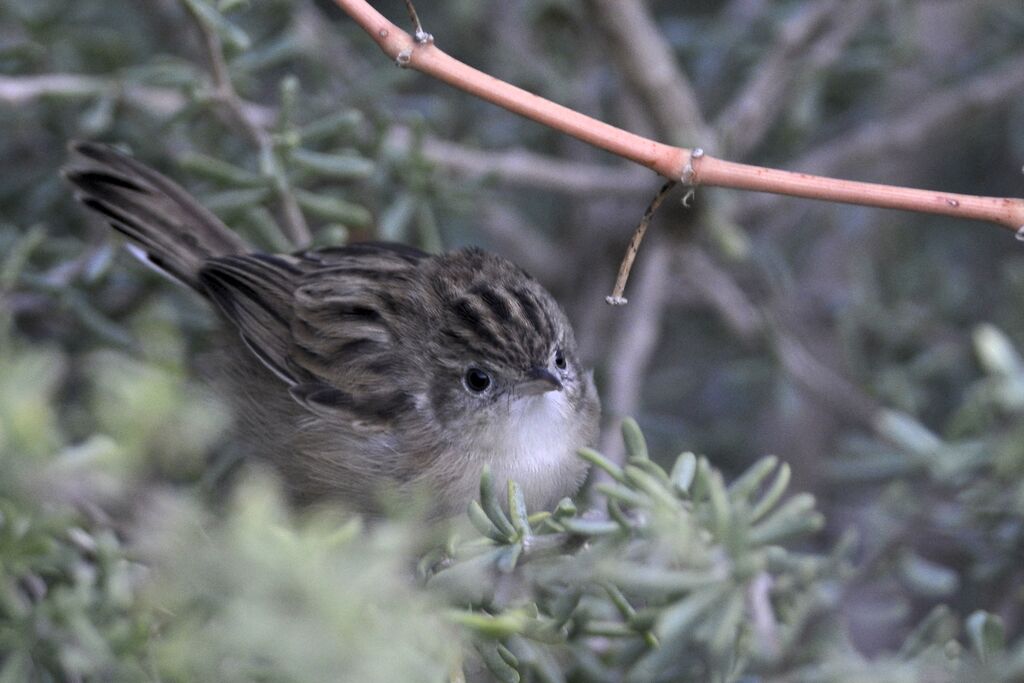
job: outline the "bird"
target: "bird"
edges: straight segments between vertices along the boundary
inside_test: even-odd
[[[548,509],[579,490],[588,468],[576,452],[596,442],[601,407],[592,373],[582,366],[572,326],[553,296],[522,268],[496,254],[472,246],[434,255],[399,243],[365,242],[280,253],[258,252],[175,182],[112,145],[80,141],[71,144],[72,160],[62,172],[80,202],[128,239],[126,246],[139,260],[209,300],[223,322],[224,336],[216,362],[221,388],[234,415],[237,437],[247,454],[274,470],[297,506],[333,500],[359,512],[380,513],[385,501],[424,496],[430,517],[459,515],[476,496],[485,467],[498,487],[516,481],[530,510]]]

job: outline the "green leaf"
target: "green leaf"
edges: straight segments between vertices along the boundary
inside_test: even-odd
[[[227,213],[238,210],[255,208],[267,202],[272,191],[268,188],[245,189],[231,190],[210,195],[205,198],[203,203],[210,210],[216,213]]]
[[[994,655],[1004,652],[1005,647],[1005,637],[1004,626],[1001,618],[987,612],[978,610],[971,614],[966,621],[966,629],[972,650],[981,662],[989,662]]]
[[[726,583],[720,583],[719,585],[696,590],[686,597],[664,610],[657,622],[655,631],[665,647],[678,646],[687,639],[687,633],[696,623],[698,619],[722,601],[734,587]]]
[[[622,420],[621,430],[627,453],[630,458],[641,460],[645,460],[649,459],[647,444],[638,424],[634,418],[627,417]]]
[[[373,217],[364,206],[333,197],[317,194],[304,190],[296,189],[294,193],[296,200],[302,208],[312,214],[325,219],[356,227],[368,227]]]
[[[757,522],[772,509],[781,498],[785,492],[789,484],[791,476],[791,471],[790,467],[787,463],[783,463],[777,472],[775,477],[768,489],[758,502],[754,506],[751,512],[750,519],[751,523]]]
[[[365,117],[361,111],[353,109],[349,109],[333,113],[306,125],[299,130],[300,139],[305,143],[316,142],[326,138],[337,136],[342,137],[351,137],[365,124]]]
[[[756,490],[760,487],[762,483],[775,468],[778,464],[778,457],[770,455],[762,458],[749,468],[728,487],[729,496],[733,500],[745,500]]]
[[[47,240],[47,232],[43,225],[36,224],[29,228],[8,250],[0,264],[0,292],[13,288],[33,252]]]
[[[562,520],[559,522],[568,532],[585,536],[601,536],[619,533],[623,530],[620,525],[614,521],[598,520],[591,520],[576,518]]]
[[[688,493],[695,477],[697,466],[697,459],[694,453],[690,452],[686,452],[679,455],[671,471],[670,478],[677,492],[681,494]]]
[[[897,655],[900,659],[911,660],[930,646],[940,646],[947,642],[956,635],[957,623],[949,607],[945,605],[937,605],[928,614],[914,629],[906,638]]]
[[[728,594],[730,587],[724,584],[713,588],[708,588],[694,593],[664,610],[657,623],[655,629],[660,645],[639,659],[629,671],[626,680],[630,683],[646,683],[658,679],[658,675],[685,652],[688,644],[693,638],[692,630],[701,618],[720,603]]]
[[[288,74],[281,79],[278,87],[280,104],[278,112],[277,127],[279,131],[290,131],[300,92],[300,84],[298,78],[292,74]],[[298,134],[288,136],[289,147],[293,147],[298,145],[300,141]]]
[[[565,624],[574,614],[579,604],[583,594],[582,589],[575,587],[570,587],[561,591],[557,596],[550,604],[550,613],[553,619],[553,626],[559,628]]]
[[[217,32],[225,44],[236,50],[243,51],[251,47],[251,40],[244,31],[229,21],[214,7],[205,0],[183,0],[187,7],[206,25]]]
[[[548,649],[539,647],[521,637],[514,637],[509,640],[509,646],[513,651],[521,667],[528,667],[539,683],[565,683],[566,680],[561,668]]]
[[[449,610],[445,614],[448,620],[472,631],[482,636],[499,639],[522,633],[526,627],[527,618],[520,612],[511,611],[498,615],[492,615],[483,613],[460,610]]]
[[[496,566],[499,571],[506,574],[510,573],[515,569],[522,552],[523,548],[522,542],[516,542],[501,549],[496,561]]]
[[[521,489],[515,481],[508,480],[508,503],[512,525],[520,538],[528,537],[532,532],[530,526],[529,517],[524,496]]]
[[[494,525],[504,536],[506,540],[515,538],[515,529],[503,510],[494,488],[494,484],[489,465],[485,465],[481,471],[480,486],[480,503],[487,516]]]
[[[874,427],[888,439],[915,454],[930,454],[942,447],[943,443],[940,437],[926,427],[914,417],[902,411],[884,409],[879,411],[873,421]]]
[[[628,482],[651,497],[654,501],[667,508],[676,510],[679,506],[679,501],[667,486],[667,481],[664,483],[641,468],[635,465],[626,465],[623,471]]]
[[[617,481],[626,484],[627,480],[621,467],[594,450],[589,448],[582,448],[577,452],[579,456],[593,465],[604,471]]]
[[[949,568],[926,559],[910,549],[900,555],[898,565],[900,574],[909,586],[918,594],[932,598],[950,597],[959,589],[959,579],[956,573]]]
[[[474,641],[473,645],[488,669],[500,683],[518,683],[521,679],[519,672],[507,660],[498,649],[502,645],[491,642]]]
[[[993,325],[989,324],[982,324],[975,328],[972,335],[976,353],[980,363],[987,374],[1011,377],[1021,372],[1022,364],[1020,356],[1012,343],[1002,331]]]
[[[241,187],[251,187],[268,186],[267,178],[251,171],[214,157],[205,154],[194,152],[187,152],[177,159],[179,166],[188,171],[219,183]]]
[[[291,157],[294,166],[318,175],[338,180],[356,180],[370,177],[376,171],[376,163],[372,160],[364,157],[353,151],[342,154],[330,154],[311,151],[303,148],[292,150]]]
[[[578,512],[577,507],[573,501],[570,498],[566,497],[560,500],[557,505],[553,514],[556,519],[575,516]]]
[[[601,575],[605,580],[621,589],[655,600],[675,597],[682,593],[703,590],[712,585],[721,582],[725,577],[721,571],[709,569],[699,569],[689,570],[643,566],[630,563],[621,563],[602,569]]]
[[[474,527],[482,534],[487,537],[499,542],[505,542],[507,539],[492,522],[477,500],[472,500],[468,507],[467,513],[470,520]]]
[[[377,231],[379,239],[391,241],[400,241],[409,234],[408,227],[415,211],[417,201],[416,196],[409,192],[402,192],[395,199],[383,212],[379,221]]]
[[[749,535],[749,542],[754,545],[768,545],[777,543],[783,540],[819,530],[824,524],[824,518],[818,513],[814,511],[815,501],[814,496],[805,493],[794,496],[785,503],[774,513],[758,525],[751,528]]]
[[[619,484],[603,482],[595,486],[595,490],[609,498],[614,499],[632,507],[642,508],[647,506],[647,498],[629,487]]]
[[[744,613],[745,599],[744,591],[736,590],[729,597],[723,608],[718,611],[717,620],[712,629],[709,643],[712,651],[720,656],[728,652],[735,647],[736,640]]]
[[[699,501],[708,493],[708,480],[709,474],[712,470],[706,456],[698,457],[696,470],[690,490],[690,498],[694,501]]]

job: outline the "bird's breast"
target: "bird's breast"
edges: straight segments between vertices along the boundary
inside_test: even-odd
[[[550,391],[543,394],[516,398],[509,403],[507,414],[501,414],[495,421],[493,438],[487,439],[490,443],[490,451],[485,456],[499,485],[507,486],[507,480],[514,480],[522,488],[529,508],[533,511],[549,508],[563,497],[574,494],[582,482],[587,466],[577,454],[578,450],[586,445],[587,431],[564,391]]]

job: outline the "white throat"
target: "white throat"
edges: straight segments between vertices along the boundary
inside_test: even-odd
[[[494,448],[500,449],[489,458],[498,482],[514,479],[527,495],[527,503],[535,507],[550,505],[565,492],[567,480],[578,480],[585,468],[575,451],[581,447],[579,428],[567,395],[562,391],[550,391],[539,395],[517,397],[510,403],[506,419],[497,420]]]

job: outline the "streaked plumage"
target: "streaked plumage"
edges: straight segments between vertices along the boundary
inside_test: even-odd
[[[86,142],[74,148],[82,158],[65,173],[84,203],[132,241],[145,261],[209,298],[237,331],[241,344],[225,351],[223,365],[243,435],[256,455],[274,463],[298,500],[338,497],[362,509],[373,509],[378,492],[429,490],[437,514],[461,511],[473,496],[483,464],[489,464],[499,480],[520,479],[532,507],[548,506],[577,489],[586,470],[574,451],[595,439],[599,407],[592,380],[580,367],[571,326],[555,301],[539,283],[509,261],[475,248],[434,256],[400,244],[366,243],[286,254],[254,254],[241,239],[173,182],[111,147]]]

